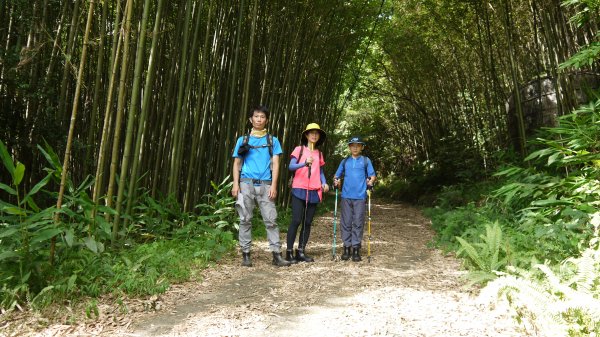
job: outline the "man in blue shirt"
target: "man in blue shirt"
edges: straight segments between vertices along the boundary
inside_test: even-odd
[[[270,249],[273,255],[272,264],[276,266],[287,266],[291,264],[282,258],[280,250],[280,242],[279,229],[276,223],[277,213],[274,201],[277,195],[277,186],[279,174],[279,156],[283,153],[278,139],[268,134],[266,128],[269,116],[269,110],[263,106],[258,106],[250,111],[248,116],[252,127],[250,133],[238,138],[233,153],[233,179],[232,196],[237,199],[236,208],[240,217],[239,232],[239,243],[243,258],[241,266],[252,267],[250,255],[252,237],[251,233],[253,210],[257,202],[266,228]]]
[[[342,256],[342,260],[348,260],[352,251],[352,260],[356,262],[361,261],[360,249],[364,230],[364,225],[367,193],[367,189],[372,187],[376,178],[376,174],[370,159],[361,155],[366,143],[359,136],[353,136],[348,142],[348,144],[351,155],[343,160],[340,164],[334,176],[334,186],[338,187],[340,184],[340,179],[344,176],[341,198],[341,234],[344,245],[344,252]]]

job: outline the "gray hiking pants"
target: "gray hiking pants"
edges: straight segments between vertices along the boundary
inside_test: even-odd
[[[345,247],[360,247],[361,245],[364,229],[365,214],[366,208],[366,204],[365,200],[341,198],[341,237]]]
[[[279,229],[276,223],[277,213],[274,201],[270,200],[268,196],[269,192],[271,186],[265,184],[255,185],[251,183],[240,182],[240,192],[243,197],[243,208],[236,204],[236,209],[240,217],[239,232],[239,244],[242,252],[250,252],[252,241],[252,237],[251,233],[253,212],[256,203],[258,204],[266,229],[270,250],[273,252],[280,252],[280,244]]]

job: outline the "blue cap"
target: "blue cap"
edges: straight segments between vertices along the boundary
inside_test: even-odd
[[[348,141],[347,145],[354,144],[360,144],[365,145],[365,143],[361,137],[357,136],[352,136]]]

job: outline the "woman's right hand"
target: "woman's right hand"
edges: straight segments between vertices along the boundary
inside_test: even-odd
[[[239,185],[235,184],[234,183],[232,189],[231,193],[234,198],[237,198],[237,196],[239,192]]]
[[[307,156],[306,162],[308,165],[309,166],[311,165],[314,160],[312,156],[308,157]]]

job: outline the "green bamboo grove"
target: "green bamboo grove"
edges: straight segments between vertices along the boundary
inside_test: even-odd
[[[559,115],[568,112],[579,103],[571,76],[560,65],[597,38],[597,1],[488,0],[484,1],[442,0],[259,1],[139,0],[105,1],[83,0],[0,0],[0,138],[27,169],[22,185],[26,191],[44,176],[45,161],[35,146],[48,143],[63,159],[61,184],[53,187],[60,207],[66,182],[95,178],[89,190],[93,202],[114,208],[119,216],[104,214],[115,232],[133,211],[140,190],[160,199],[172,198],[188,211],[210,190],[210,181],[220,181],[231,172],[231,152],[235,138],[248,130],[246,113],[251,106],[265,103],[272,113],[268,130],[282,140],[285,156],[298,143],[301,130],[309,122],[317,122],[325,129],[369,135],[369,153],[383,177],[435,169],[446,177],[449,172],[474,178],[479,171],[493,172],[497,152],[510,148],[510,133],[520,134],[522,151],[527,122],[521,107],[522,84],[547,76],[552,80]],[[516,125],[508,125],[507,101],[514,100]],[[578,66],[595,74],[595,62]],[[281,201],[286,202],[286,185],[281,183]],[[284,165],[281,182],[288,177]],[[335,152],[330,142],[327,153]]]
[[[357,117],[346,119],[351,130],[362,130],[371,136],[369,150],[374,158],[384,158],[377,163],[380,174],[404,176],[434,169],[446,183],[453,183],[462,177],[447,178],[457,172],[473,179],[480,170],[491,174],[500,160],[497,154],[511,148],[516,134],[520,136],[521,146],[516,148],[517,155],[524,157],[524,136],[529,134],[527,117],[521,107],[524,102],[531,106],[547,99],[535,100],[518,90],[529,82],[548,78],[551,83],[547,89],[540,82],[533,85],[534,91],[556,91],[556,107],[558,115],[566,114],[579,104],[575,73],[584,72],[598,79],[597,62],[582,62],[577,68],[560,66],[585,47],[597,40],[598,22],[598,1],[489,0],[485,1],[431,0],[390,1],[389,16],[376,31],[375,43],[363,65],[363,74],[347,110]],[[509,123],[508,102],[514,102],[513,125]]]
[[[118,1],[71,0],[67,1],[39,0],[30,1],[0,0],[0,39],[1,43],[0,86],[2,130],[0,136],[14,156],[29,169],[23,183],[25,190],[43,176],[44,161],[34,146],[49,143],[64,160],[57,204],[60,209],[66,178],[81,182],[88,174],[96,178],[89,191],[94,201],[114,208],[120,216],[105,215],[113,224],[113,233],[117,233],[122,216],[131,212],[136,195],[141,187],[157,198],[172,197],[189,211],[210,188],[210,181],[222,180],[231,170],[231,153],[235,138],[248,130],[246,114],[252,105],[266,104],[272,113],[269,131],[282,139],[287,154],[299,140],[298,134],[307,121],[316,121],[328,129],[334,128],[340,117],[339,96],[345,88],[344,75],[381,10],[381,1],[197,1],[134,0]]]

